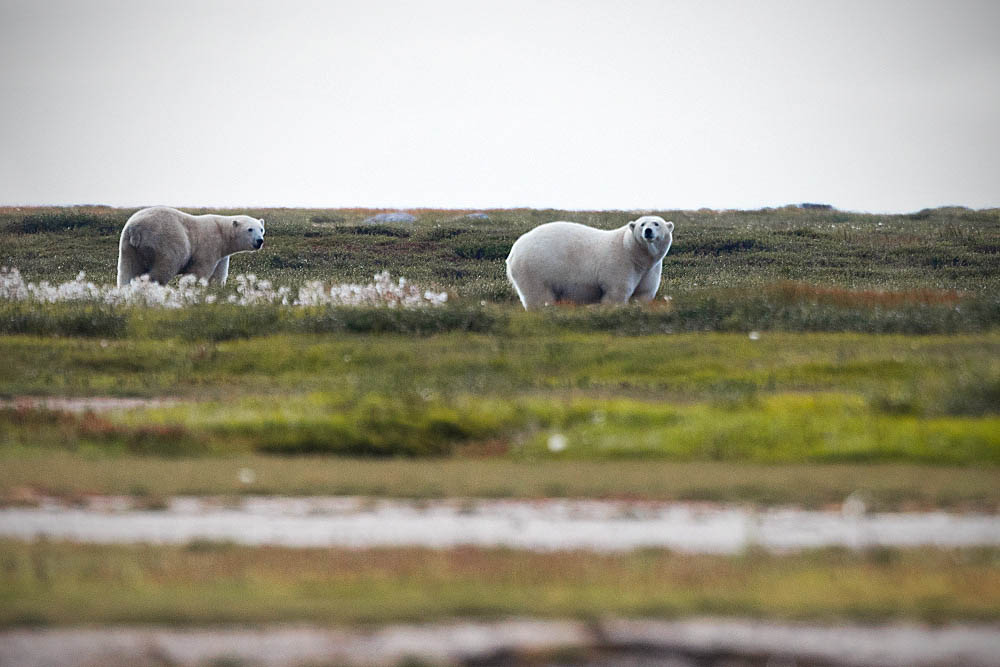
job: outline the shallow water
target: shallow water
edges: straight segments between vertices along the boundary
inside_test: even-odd
[[[1000,544],[1000,516],[984,514],[914,513],[866,513],[845,503],[845,511],[815,511],[787,508],[760,510],[730,505],[574,500],[460,500],[410,501],[341,497],[249,497],[235,500],[185,497],[174,498],[161,510],[137,510],[127,497],[95,497],[79,508],[48,501],[35,508],[0,508],[0,536],[28,539],[40,537],[99,543],[186,543],[199,538],[253,545],[368,547],[389,546],[416,546],[442,548],[458,546],[505,547],[542,551],[580,549],[608,552],[654,547],[694,553],[736,553],[750,546],[780,551],[836,546],[859,548],[878,546],[905,547],[927,545],[950,547]]]

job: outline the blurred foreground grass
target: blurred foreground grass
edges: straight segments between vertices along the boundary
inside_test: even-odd
[[[469,548],[442,550],[408,549],[317,549],[249,548],[197,540],[186,546],[108,546],[2,540],[0,548],[0,625],[152,623],[164,624],[304,622],[356,624],[513,616],[594,618],[603,615],[669,617],[692,614],[732,615],[785,619],[886,621],[904,619],[938,623],[959,620],[992,621],[1000,620],[1000,554],[996,549],[936,550],[877,549],[861,553],[834,549],[778,557],[753,551],[737,556],[689,556],[656,549],[611,555],[577,552],[540,553]]]
[[[748,463],[637,461],[513,461],[495,458],[463,458],[420,460],[386,459],[377,460],[323,456],[280,457],[264,455],[164,459],[160,457],[124,455],[107,458],[44,449],[0,456],[0,504],[33,505],[45,494],[72,500],[91,494],[132,495],[141,507],[162,508],[168,497],[179,495],[239,496],[244,494],[380,496],[406,498],[533,498],[556,497],[683,501],[746,502],[761,505],[791,504],[814,508],[838,506],[853,493],[875,511],[933,509],[995,511],[1000,507],[1000,485],[995,467],[950,467],[891,463],[857,464],[794,464],[768,465]]]
[[[601,460],[628,458],[769,463],[887,461],[972,465],[1000,463],[1000,334],[958,336],[868,336],[852,334],[701,334],[630,336],[572,333],[527,333],[516,337],[455,333],[417,338],[394,335],[289,335],[193,345],[175,340],[109,340],[20,337],[0,337],[0,356],[10,360],[0,373],[0,395],[111,395],[171,397],[173,405],[67,416],[14,403],[0,410],[0,450],[11,453],[60,448],[88,455],[329,454],[388,457],[495,455],[515,460],[560,459]]]

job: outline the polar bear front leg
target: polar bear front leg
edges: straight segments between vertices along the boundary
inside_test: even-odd
[[[662,272],[662,262],[655,265],[645,274],[636,287],[632,296],[636,301],[645,302],[651,301],[655,296],[660,284]]]
[[[207,262],[203,260],[196,260],[187,268],[186,273],[193,275],[200,280],[203,279],[208,280],[213,277],[219,262]]]
[[[225,286],[228,276],[230,256],[227,255],[219,261],[210,277],[208,278],[209,282],[217,282],[220,286]]]
[[[626,304],[632,293],[632,285],[620,285],[602,286],[603,294],[601,300],[601,304]]]

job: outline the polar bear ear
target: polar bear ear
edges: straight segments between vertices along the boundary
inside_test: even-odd
[[[672,232],[674,228],[674,224],[672,221],[668,221],[665,223],[666,229],[667,227],[668,232]]]
[[[236,220],[234,219],[232,224],[234,228],[238,226],[238,220]]]
[[[631,221],[630,220],[629,225],[630,230],[634,230],[636,222],[635,221]]]

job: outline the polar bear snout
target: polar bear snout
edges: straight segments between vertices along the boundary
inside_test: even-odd
[[[643,232],[643,236],[645,239],[650,240],[654,238],[655,234],[652,228],[646,227]]]
[[[263,219],[259,220],[255,220],[251,218],[246,230],[249,240],[248,246],[245,249],[252,250],[258,250],[263,246],[264,242],[265,230],[263,224]]]

